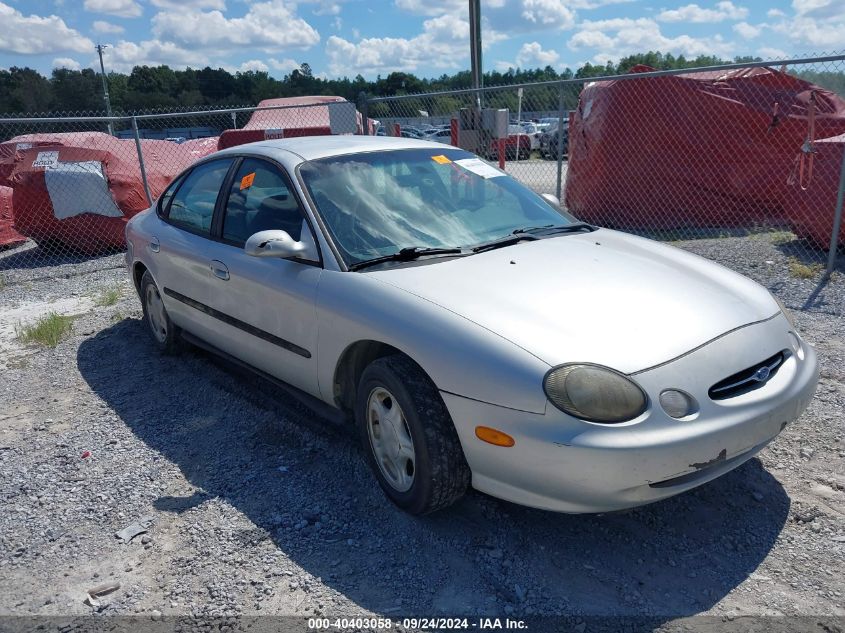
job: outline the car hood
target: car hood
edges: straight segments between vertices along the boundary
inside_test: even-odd
[[[592,362],[630,374],[671,360],[731,330],[772,316],[780,310],[767,289],[717,264],[681,250],[628,234],[602,229],[594,232],[562,235],[516,245],[461,258],[429,261],[410,266],[370,271],[367,275],[434,303],[504,337],[552,366],[568,362]]]

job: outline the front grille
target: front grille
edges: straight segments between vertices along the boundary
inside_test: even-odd
[[[759,388],[766,384],[782,365],[786,358],[784,352],[778,352],[777,354],[750,367],[728,377],[712,386],[708,393],[711,399],[720,400],[735,397]]]

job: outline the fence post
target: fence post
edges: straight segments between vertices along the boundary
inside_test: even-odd
[[[843,205],[843,200],[845,197],[845,147],[843,147],[843,153],[835,212],[829,252],[826,273],[831,274],[835,266],[838,246],[838,240],[841,224]]]
[[[152,203],[152,199],[149,188],[145,167],[137,119],[134,115],[132,118],[132,123],[134,135],[143,185],[146,197],[150,206]]]
[[[232,123],[233,129],[238,129],[237,122],[237,113],[235,112],[231,112]]]
[[[562,202],[562,169],[563,143],[562,135],[564,115],[564,88],[563,84],[559,84],[558,115],[557,142],[557,168],[556,191],[556,197]]]
[[[368,116],[368,101],[366,92],[361,91],[358,98],[359,102],[359,110],[361,114],[362,118],[362,135],[370,135]]]

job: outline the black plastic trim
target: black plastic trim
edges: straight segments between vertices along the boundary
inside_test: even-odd
[[[308,359],[312,356],[308,350],[288,341],[240,320],[166,287],[163,292],[168,296],[221,321],[291,352]]]

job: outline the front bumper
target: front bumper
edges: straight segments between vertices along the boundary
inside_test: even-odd
[[[807,407],[815,391],[818,378],[818,363],[814,350],[795,336],[786,318],[780,315],[766,321],[736,330],[670,363],[632,375],[650,396],[649,408],[639,418],[620,425],[593,424],[574,419],[548,404],[545,414],[534,414],[495,406],[447,393],[442,394],[454,422],[473,476],[473,486],[482,492],[523,505],[570,513],[613,511],[645,504],[683,492],[720,476],[754,456]],[[783,349],[789,356],[777,373],[761,388],[733,398],[713,402],[706,391],[718,381]],[[668,417],[657,402],[657,395],[665,388],[681,389],[697,398],[700,409],[694,419],[682,421]],[[508,448],[491,445],[476,438],[474,430],[477,425],[491,426],[514,437],[515,446]]]

